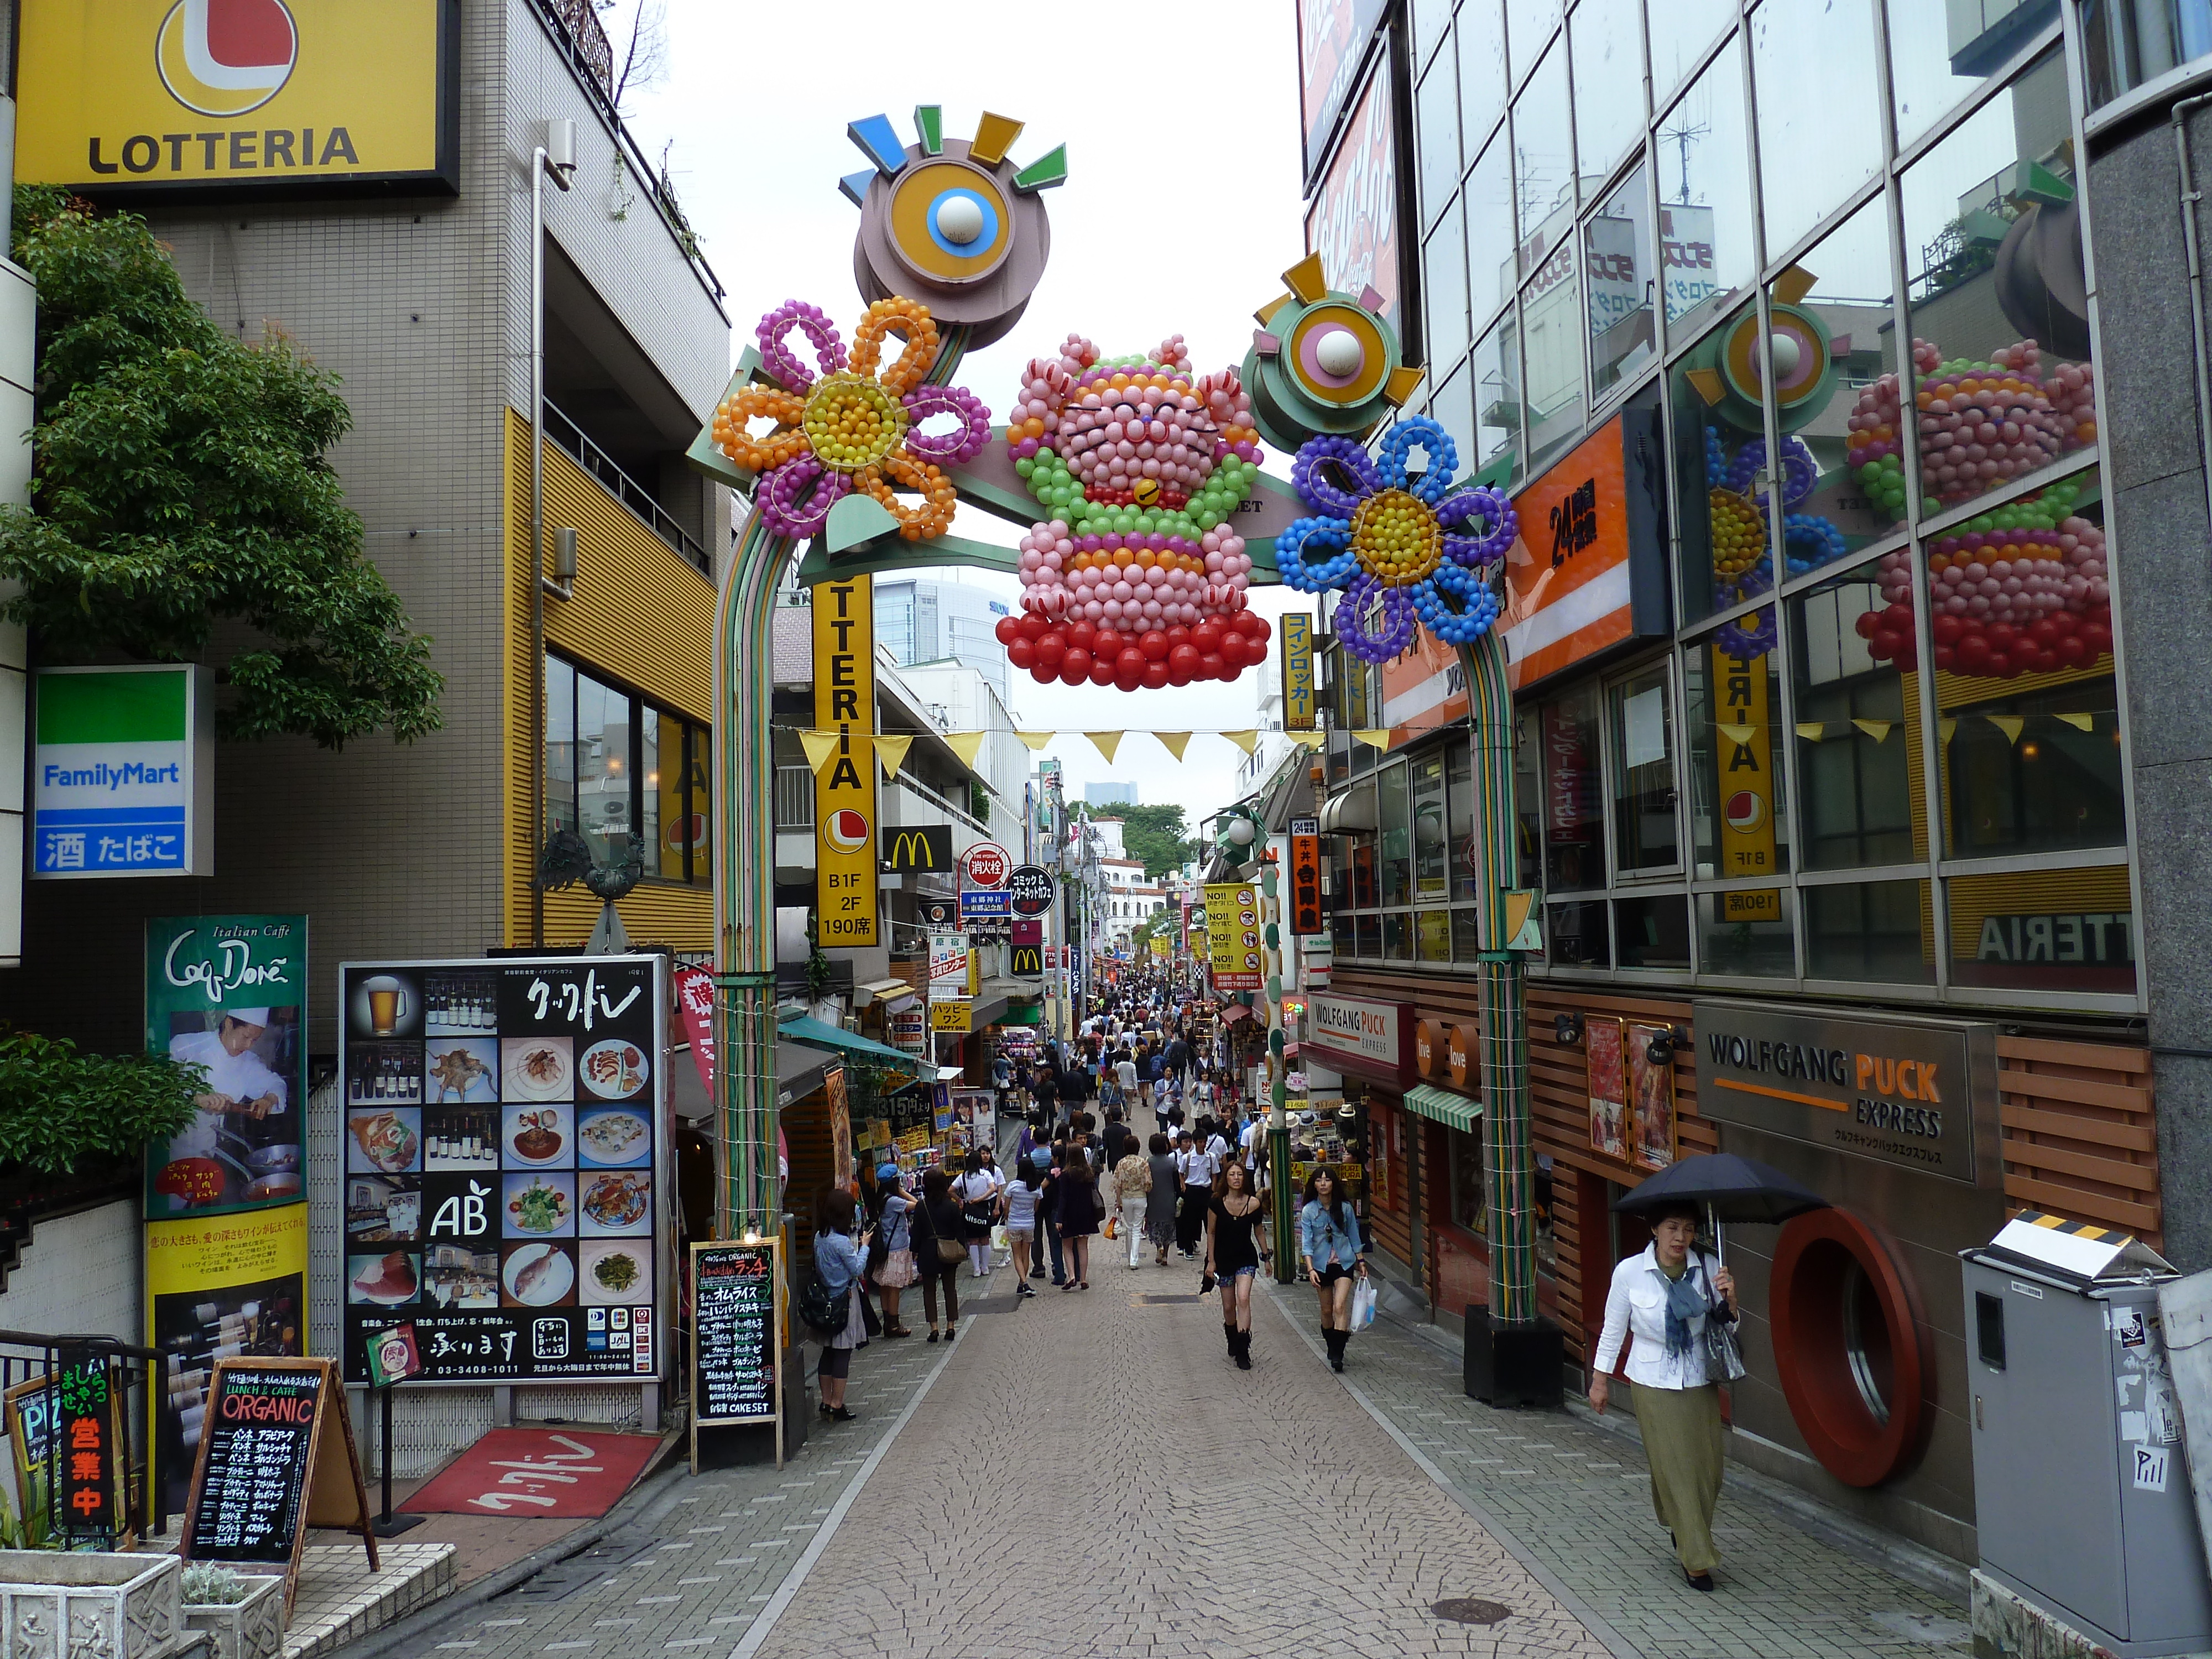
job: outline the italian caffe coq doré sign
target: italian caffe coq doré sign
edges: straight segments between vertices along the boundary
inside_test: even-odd
[[[1983,1128],[1995,1123],[1995,1027],[1959,1022],[1841,1018],[1753,1005],[1700,1000],[1694,1008],[1699,1113],[1711,1119],[1964,1182],[1998,1177],[1994,1155],[1977,1158]]]

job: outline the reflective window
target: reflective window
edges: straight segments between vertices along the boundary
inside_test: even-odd
[[[1543,836],[1547,890],[1563,892],[1601,889],[1606,884],[1601,783],[1601,742],[1598,723],[1598,691],[1594,681],[1586,683],[1540,706]]]
[[[1770,642],[1743,641],[1738,629],[1723,629],[1729,641],[1691,646],[1685,653],[1686,725],[1691,769],[1690,830],[1696,878],[1740,882],[1769,881],[1790,868],[1780,720],[1783,705]]]
[[[1477,442],[1471,398],[1471,372],[1463,362],[1453,368],[1444,383],[1431,398],[1426,412],[1443,425],[1464,459],[1474,454]]]
[[[1518,317],[1528,404],[1528,438],[1530,471],[1539,470],[1552,455],[1581,440],[1586,404],[1583,375],[1584,330],[1577,273],[1576,245],[1571,240],[1560,244],[1523,290]]]
[[[1502,130],[1479,159],[1462,186],[1470,308],[1476,326],[1480,326],[1512,295],[1517,278],[1510,143]]]
[[[1887,561],[1844,574],[1792,599],[1785,607],[1790,629],[1802,857],[1806,869],[1861,868],[1924,859],[1925,845],[1914,832],[1920,773],[1917,699],[1909,703],[1897,656],[1897,621],[1911,622],[1909,580],[1900,588]],[[1871,616],[1889,627],[1890,637],[1864,619]]]
[[[1547,904],[1546,940],[1547,959],[1553,965],[1605,969],[1612,965],[1611,945],[1607,930],[1607,906],[1602,900]]]
[[[1651,358],[1656,350],[1655,310],[1656,274],[1652,246],[1648,175],[1639,164],[1585,223],[1585,267],[1588,286],[1590,384],[1594,398],[1634,373]]]
[[[1761,379],[1751,371],[1757,332],[1756,308],[1746,304],[1678,361],[1668,376],[1679,512],[1680,591],[1684,618],[1692,621],[1771,590],[1771,562],[1763,492],[1765,453]]]
[[[1559,22],[1563,0],[1506,0],[1507,33],[1512,77],[1516,83],[1527,74]],[[1565,105],[1562,95],[1559,107],[1564,111]]]
[[[656,709],[641,707],[637,713],[636,757],[639,776],[635,805],[637,838],[646,869],[661,874],[662,837],[660,833],[662,789],[662,721]],[[678,738],[678,723],[671,720],[666,724],[671,738]],[[672,762],[680,757],[671,754]]]
[[[1377,777],[1377,860],[1379,873],[1379,903],[1384,907],[1404,906],[1412,899],[1412,842],[1407,790],[1407,767],[1401,764],[1382,769]]]
[[[1452,939],[1455,959],[1464,963],[1480,960],[1480,951],[1479,915],[1471,906],[1461,906],[1453,910],[1451,919]]]
[[[635,773],[630,698],[587,676],[576,676],[576,811],[580,831],[598,863],[618,864],[625,859],[636,819],[633,809],[633,784]]]
[[[1902,190],[1907,298],[1912,330],[1923,490],[1936,512],[1999,488],[2094,444],[2097,431],[2077,200],[2071,184],[2070,128],[2062,56],[2054,50],[1983,106],[1903,175]],[[1870,414],[1893,415],[1897,402],[1893,389],[1885,400],[1862,398]]]
[[[1455,199],[1427,240],[1423,259],[1426,325],[1425,356],[1434,373],[1446,373],[1465,351],[1468,338],[1464,232],[1461,204]]]
[[[1658,125],[1659,230],[1668,340],[1686,339],[1705,325],[1755,276],[1747,138],[1738,43],[1722,51]]]
[[[1929,915],[1929,883],[1923,879],[1815,886],[1800,890],[1806,916],[1808,975],[1816,979],[1932,984],[1935,976],[1932,945],[1928,938]]]
[[[648,706],[559,658],[548,656],[545,669],[546,719],[546,831],[569,830],[580,834],[600,866],[621,866],[635,851],[647,876],[702,884],[712,881],[708,733],[704,728]]]
[[[1424,226],[1433,223],[1456,187],[1461,169],[1455,70],[1450,61],[1440,59],[1420,83],[1415,94],[1419,197]]]
[[[570,664],[549,655],[544,661],[545,698],[544,750],[546,832],[578,829],[575,789],[577,760],[574,713],[575,671]]]
[[[1932,5],[1923,0],[1887,0],[1887,31],[1899,147],[1905,149],[2000,68],[2033,35],[2058,19],[2058,0],[1978,0],[1968,4]]]
[[[1644,128],[1643,40],[1639,0],[1583,0],[1569,23],[1578,164],[1583,177],[1601,181],[1632,146],[1639,143]]]
[[[1902,502],[1900,434],[1881,412],[1883,397],[1895,404],[1894,383],[1877,384],[1897,368],[1887,204],[1877,196],[1769,283],[1770,346],[1774,362],[1774,394],[1784,452],[1784,489],[1789,573],[1795,575],[1844,556],[1886,533],[1893,517],[1880,499],[1885,490]]]
[[[1412,0],[1412,17],[1416,62],[1424,65],[1446,35],[1452,15],[1452,0]]]
[[[1613,902],[1618,966],[1625,969],[1689,969],[1688,900],[1681,894],[1619,899]]]
[[[1413,915],[1404,911],[1385,913],[1381,918],[1382,955],[1385,960],[1395,963],[1406,963],[1413,961],[1415,933]]]
[[[1468,0],[1458,13],[1455,33],[1455,53],[1458,67],[1463,164],[1482,146],[1496,125],[1505,102],[1504,32],[1498,0]]]
[[[1750,21],[1753,70],[1758,92],[1759,165],[1768,258],[1778,257],[1880,167],[1882,155],[1871,0],[1766,0]]]
[[[1524,279],[1546,266],[1554,249],[1570,245],[1576,194],[1567,88],[1566,53],[1562,47],[1547,55],[1515,103],[1513,111],[1514,174],[1520,231],[1519,271]]]
[[[1415,959],[1419,962],[1443,963],[1451,961],[1451,927],[1452,912],[1440,904],[1431,904],[1416,910],[1413,916]]]
[[[1470,901],[1478,897],[1478,885],[1467,854],[1474,830],[1475,806],[1470,750],[1465,742],[1448,741],[1444,754],[1449,783],[1449,812],[1446,851],[1450,896]],[[1521,853],[1521,886],[1540,884],[1539,866],[1530,861],[1524,844]],[[1516,750],[1516,816],[1529,809],[1521,806],[1520,758]],[[1524,819],[1520,824],[1525,843],[1527,825]]]
[[[1793,930],[1796,895],[1788,887],[1763,887],[1698,894],[1696,902],[1700,970],[1707,974],[1787,978],[1796,975]]]
[[[1476,435],[1475,459],[1478,470],[1502,464],[1505,471],[1517,476],[1522,470],[1520,444],[1521,410],[1517,343],[1510,326],[1502,324],[1476,345],[1471,364]]]
[[[1684,81],[1706,50],[1738,15],[1737,0],[1652,0],[1650,34],[1652,88],[1655,97],[1662,103]]]
[[[1449,900],[1451,855],[1446,795],[1444,753],[1440,749],[1410,762],[1415,902],[1424,906],[1442,905]]]
[[[2136,993],[2136,937],[2127,871],[2124,865],[2088,869],[1993,873],[1953,878],[1946,883],[1951,937],[1950,975],[1954,984],[2047,991],[2129,994]]]
[[[1612,762],[1610,772],[1614,868],[1619,876],[1673,867],[1680,862],[1676,834],[1676,787],[1672,729],[1664,666],[1661,665],[1608,689],[1609,721]]]
[[[2212,54],[2212,0],[2084,0],[2081,11],[2083,42],[2090,105],[2098,106],[2188,62]]]

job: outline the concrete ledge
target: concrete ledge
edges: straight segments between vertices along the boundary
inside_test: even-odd
[[[457,1583],[456,1549],[451,1543],[382,1542],[380,1547],[380,1571],[368,1574],[362,1545],[356,1541],[340,1545],[310,1545],[303,1551],[296,1596],[283,1648],[284,1659],[316,1659],[392,1624],[452,1593]]]

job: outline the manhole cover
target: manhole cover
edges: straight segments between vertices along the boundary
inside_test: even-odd
[[[1500,1603],[1480,1598],[1462,1597],[1441,1601],[1432,1605],[1432,1614],[1442,1620],[1471,1625],[1490,1626],[1497,1624],[1511,1616],[1511,1609]]]

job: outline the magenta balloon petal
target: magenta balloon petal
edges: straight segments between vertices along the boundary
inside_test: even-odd
[[[813,377],[785,343],[786,337],[795,328],[816,348],[816,358],[824,375],[839,372],[845,365],[845,352],[838,331],[823,310],[802,301],[790,300],[763,317],[756,330],[756,338],[761,350],[763,367],[773,380],[791,392],[802,393],[812,387]]]
[[[965,463],[981,453],[990,438],[989,410],[980,400],[961,387],[924,386],[908,394],[902,401],[912,423],[905,438],[905,447],[916,458],[939,465]],[[962,423],[949,432],[926,434],[918,428],[924,419],[948,413]]]
[[[760,482],[757,500],[763,518],[779,533],[798,540],[821,533],[832,507],[852,487],[848,476],[824,468],[812,454],[799,456],[766,474]]]

